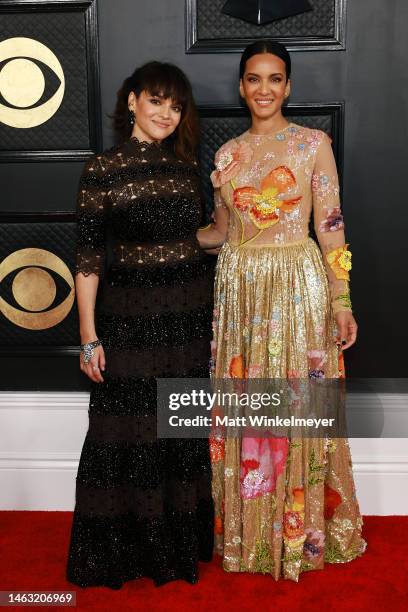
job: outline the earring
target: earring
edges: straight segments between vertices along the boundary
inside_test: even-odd
[[[135,115],[133,110],[129,108],[129,122],[132,127],[135,123]]]

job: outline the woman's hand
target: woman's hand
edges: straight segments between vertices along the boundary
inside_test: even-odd
[[[83,356],[81,352],[80,357],[80,367],[81,371],[85,374],[94,382],[105,382],[100,372],[105,369],[106,362],[103,347],[100,345],[93,349],[93,356],[88,364],[83,363]]]
[[[339,348],[343,350],[347,349],[355,343],[357,336],[357,331],[358,327],[353,315],[351,311],[340,311],[335,315],[338,331],[337,340],[339,344]]]

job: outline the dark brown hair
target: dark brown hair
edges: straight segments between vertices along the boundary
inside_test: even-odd
[[[275,55],[284,61],[286,69],[286,81],[289,80],[291,73],[291,59],[289,53],[284,45],[275,41],[266,39],[264,40],[259,40],[247,46],[242,54],[240,62],[240,78],[243,78],[245,71],[246,63],[253,55],[267,53]]]
[[[123,83],[117,94],[117,100],[115,110],[112,116],[114,128],[123,139],[130,138],[132,127],[129,120],[128,97],[132,90],[138,98],[143,90],[151,95],[163,98],[171,98],[174,103],[181,106],[181,120],[173,135],[175,152],[182,159],[186,161],[192,161],[196,155],[199,138],[199,119],[192,92],[191,84],[183,71],[173,64],[151,61],[136,69]]]

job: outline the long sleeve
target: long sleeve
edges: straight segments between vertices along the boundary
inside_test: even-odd
[[[333,312],[346,311],[351,311],[351,305],[349,287],[349,271],[351,267],[351,254],[345,241],[344,224],[340,206],[338,173],[329,137],[323,133],[323,138],[318,146],[312,180],[314,226],[323,257],[329,281],[332,302]]]
[[[104,271],[106,242],[106,206],[108,198],[106,191],[103,186],[103,165],[102,158],[94,156],[87,161],[80,179],[76,210],[77,228],[76,273],[81,272],[86,276],[92,273],[102,276]]]
[[[224,200],[221,195],[221,191],[220,188],[214,188],[214,212],[221,208],[228,210],[228,208],[224,201]]]

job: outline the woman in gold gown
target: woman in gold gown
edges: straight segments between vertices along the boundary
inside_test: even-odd
[[[251,112],[252,124],[250,129],[222,146],[215,156],[215,170],[211,176],[215,193],[215,223],[198,233],[201,246],[210,249],[220,245],[216,274],[212,352],[214,379],[245,378],[314,380],[344,378],[343,351],[356,341],[357,326],[352,313],[348,283],[351,264],[351,254],[345,241],[343,218],[340,209],[338,175],[329,137],[323,132],[287,122],[280,110],[290,91],[290,57],[284,46],[268,41],[259,41],[246,48],[240,63],[240,93]],[[211,440],[217,552],[223,556],[223,566],[228,571],[260,572],[297,581],[302,571],[324,568],[324,562],[339,563],[350,561],[364,552],[366,544],[361,536],[362,520],[355,492],[349,446],[346,438],[228,438]],[[309,236],[308,227],[312,214],[318,244]]]

